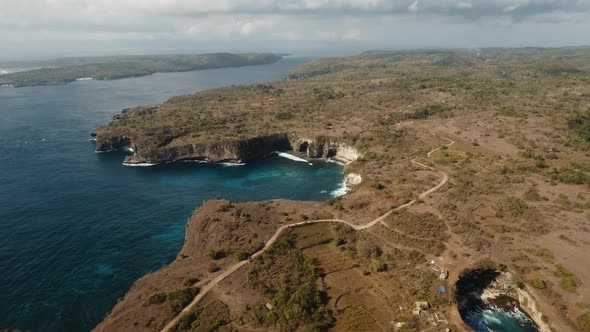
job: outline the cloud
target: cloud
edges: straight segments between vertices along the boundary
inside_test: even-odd
[[[245,41],[246,45],[275,45],[279,41],[317,41],[338,42],[349,45],[362,42],[373,43],[385,48],[403,45],[431,45],[439,42],[444,45],[485,44],[519,43],[524,44],[543,44],[545,36],[563,35],[562,42],[590,44],[586,31],[590,31],[590,0],[22,0],[16,1],[0,0],[0,44],[28,44],[41,48],[61,40],[64,44],[85,40],[96,40],[106,43],[110,40],[134,40],[173,41],[181,44],[187,41],[199,41],[203,43],[234,45],[238,41]]]

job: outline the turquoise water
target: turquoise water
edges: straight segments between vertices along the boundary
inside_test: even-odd
[[[96,154],[88,135],[96,127],[106,122],[124,107],[162,102],[171,96],[219,86],[280,79],[305,59],[287,59],[272,65],[168,74],[113,81],[83,81],[62,86],[0,89],[0,329],[9,327],[35,331],[88,331],[98,323],[137,278],[166,264],[175,257],[183,242],[185,224],[195,208],[205,200],[219,197],[237,201],[282,198],[305,200],[327,200],[342,182],[342,168],[336,164],[316,161],[311,165],[274,156],[242,166],[227,167],[192,163],[171,164],[145,168],[121,166],[124,153]]]
[[[520,309],[513,309],[509,311],[505,309],[495,307],[483,309],[479,308],[474,308],[467,313],[464,313],[464,319],[467,324],[477,332],[538,332],[539,330],[527,315]]]
[[[539,330],[537,326],[527,314],[523,310],[517,300],[507,296],[499,296],[493,299],[486,300],[482,300],[481,296],[483,292],[500,274],[500,272],[492,269],[475,269],[463,274],[456,284],[456,299],[459,306],[459,312],[464,322],[476,332],[538,332]]]

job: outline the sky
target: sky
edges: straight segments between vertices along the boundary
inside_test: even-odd
[[[462,48],[535,46],[545,47],[590,45],[590,0],[0,0],[0,59],[29,59],[63,56],[109,54],[235,52],[265,51],[318,56],[352,54],[369,49]]]

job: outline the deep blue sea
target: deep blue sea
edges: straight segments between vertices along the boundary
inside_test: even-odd
[[[163,102],[169,97],[214,87],[282,79],[292,69],[307,59],[289,58],[271,65],[164,74],[111,81],[82,81],[60,86],[20,88],[0,88],[0,328],[15,328],[34,331],[87,331],[93,328],[125,293],[136,279],[172,261],[183,244],[185,224],[195,208],[209,198],[224,198],[237,201],[283,198],[301,200],[327,200],[342,182],[342,168],[338,164],[314,161],[312,166],[276,156],[239,166],[228,167],[190,163],[161,165],[147,168],[122,166],[123,153],[95,153],[93,142],[89,142],[89,133],[126,107]]]

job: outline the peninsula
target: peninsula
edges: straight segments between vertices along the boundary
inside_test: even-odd
[[[144,76],[162,72],[179,72],[219,68],[268,64],[276,62],[282,59],[283,55],[267,53],[245,53],[241,54],[223,53],[212,53],[210,54],[188,55],[137,55],[64,58],[50,61],[34,62],[0,63],[0,68],[6,67],[37,68],[0,75],[0,86],[7,85],[16,87],[63,84],[74,81],[91,79],[100,80],[108,80]]]

